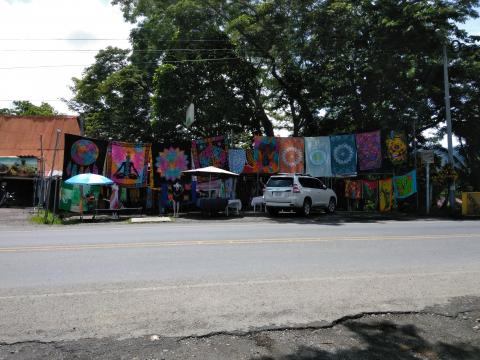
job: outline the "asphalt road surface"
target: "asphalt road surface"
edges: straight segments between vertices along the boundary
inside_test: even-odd
[[[123,224],[91,224],[56,227],[22,226],[2,227],[0,234],[0,344],[28,341],[71,341],[88,338],[106,338],[125,339],[154,334],[170,337],[180,337],[255,330],[315,327],[331,323],[345,316],[371,312],[413,312],[448,303],[455,298],[480,296],[480,222],[424,220],[411,221],[335,222],[307,222],[282,218],[277,221],[241,221],[228,223],[203,221],[143,225]]]

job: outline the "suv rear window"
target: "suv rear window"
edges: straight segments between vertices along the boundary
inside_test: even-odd
[[[293,178],[291,177],[273,177],[269,179],[266,185],[268,187],[292,187],[293,185]]]

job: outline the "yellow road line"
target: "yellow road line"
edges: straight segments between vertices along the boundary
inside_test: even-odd
[[[73,251],[97,249],[124,249],[147,248],[187,246],[237,245],[248,244],[284,244],[307,243],[317,243],[337,241],[377,241],[400,240],[433,240],[457,238],[480,238],[480,234],[429,234],[425,235],[406,235],[378,236],[351,236],[343,237],[339,236],[321,237],[277,238],[243,239],[197,240],[162,241],[154,242],[117,243],[71,244],[34,246],[0,247],[0,253],[31,252],[66,251]]]

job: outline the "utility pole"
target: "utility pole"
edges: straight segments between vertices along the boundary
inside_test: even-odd
[[[59,137],[61,130],[57,128],[56,131],[56,138],[54,150],[53,154],[52,165],[49,180],[47,187],[47,191],[45,207],[44,221],[45,225],[47,223],[47,219],[49,206],[49,200],[50,196],[51,184],[52,181],[54,168],[57,149],[58,145]]]
[[[452,140],[452,133],[451,114],[450,103],[449,84],[448,69],[447,46],[447,41],[448,40],[444,39],[443,46],[443,65],[444,81],[445,103],[447,130],[448,157],[448,158],[452,171],[454,170],[453,147]],[[452,181],[449,185],[449,201],[451,210],[454,210],[455,204],[455,182],[453,178]]]

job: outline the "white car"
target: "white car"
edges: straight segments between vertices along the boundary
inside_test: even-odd
[[[334,213],[337,202],[337,197],[334,191],[326,186],[322,181],[309,175],[295,174],[279,174],[271,177],[268,181],[264,190],[264,199],[267,212],[272,216],[277,215],[280,210],[293,210],[300,211],[303,215],[308,216],[313,208],[323,208],[329,213]]]

